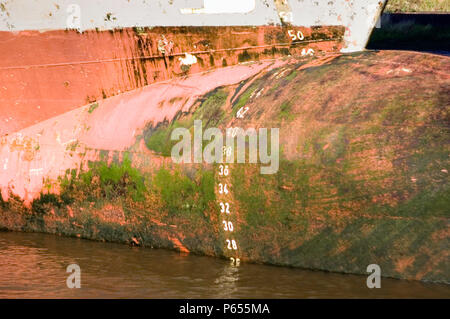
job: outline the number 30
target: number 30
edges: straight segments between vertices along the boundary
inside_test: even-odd
[[[229,222],[223,221],[224,226],[224,230],[227,231],[233,232],[234,228],[232,223],[230,220]]]

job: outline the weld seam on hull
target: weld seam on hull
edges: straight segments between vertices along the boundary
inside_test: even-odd
[[[139,60],[156,59],[160,59],[170,57],[184,56],[186,54],[184,53],[177,53],[169,55],[163,55],[141,56],[123,58],[109,59],[99,60],[85,61],[69,62],[49,64],[26,65],[22,66],[0,67],[0,70],[29,69],[30,68],[55,67],[73,65],[93,64],[98,63],[111,63],[124,61]],[[231,48],[213,50],[203,51],[199,51],[185,52],[192,55],[197,54],[205,54],[217,52],[222,52],[243,50],[256,49],[271,47],[282,47],[306,43],[317,43],[333,41],[339,41],[343,38],[330,38],[328,39],[313,40],[303,41],[297,41],[289,43],[278,43],[265,45],[255,46],[251,46]]]

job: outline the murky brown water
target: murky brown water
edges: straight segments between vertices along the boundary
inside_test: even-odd
[[[180,254],[170,251],[141,248],[40,234],[6,233],[0,231],[0,298],[358,298],[378,298],[382,297],[411,298],[450,298],[450,286],[388,279],[382,279],[382,289],[367,289],[365,276],[344,275],[279,267],[249,264],[241,264],[238,268],[230,265],[228,261],[214,258]],[[74,262],[81,267],[81,289],[69,289],[66,285],[66,267]]]

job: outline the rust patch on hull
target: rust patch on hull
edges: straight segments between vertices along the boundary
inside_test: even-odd
[[[50,31],[46,32],[26,31],[16,33],[0,32],[0,42],[7,43],[7,50],[0,51],[0,90],[1,94],[0,119],[0,135],[13,132],[89,103],[157,82],[164,81],[172,78],[251,61],[277,58],[288,55],[301,55],[303,50],[312,49],[318,55],[328,52],[338,52],[342,47],[343,27],[334,27],[292,28],[296,33],[300,31],[305,38],[301,41],[292,41],[287,27],[263,26],[259,27],[175,27],[131,28],[109,31],[88,31],[81,34],[75,31]],[[195,63],[189,64],[185,52],[195,56]]]

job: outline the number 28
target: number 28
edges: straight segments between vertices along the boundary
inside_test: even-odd
[[[237,245],[235,240],[234,239],[230,241],[229,239],[226,240],[227,244],[227,248],[231,250],[231,249],[236,250],[237,250]]]

